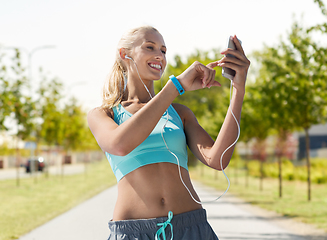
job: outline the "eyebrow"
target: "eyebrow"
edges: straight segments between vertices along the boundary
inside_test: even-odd
[[[156,44],[156,43],[150,40],[146,40],[145,42],[149,43]],[[165,45],[162,45],[162,47],[167,48]]]

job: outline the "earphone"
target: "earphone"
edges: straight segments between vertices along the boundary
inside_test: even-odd
[[[134,60],[130,57],[126,55],[125,54],[125,58],[129,59],[133,61]]]
[[[240,127],[239,123],[234,114],[232,110],[229,105],[229,110],[230,110],[233,117],[236,122],[238,131],[237,137],[236,139],[230,146],[225,149],[220,158],[220,163],[221,169],[228,182],[228,186],[224,193],[222,194],[217,198],[213,200],[209,201],[200,201],[196,200],[187,186],[183,180],[181,173],[181,168],[178,157],[170,150],[166,142],[164,137],[163,132],[168,122],[169,118],[169,114],[168,109],[166,110],[167,114],[167,118],[165,123],[161,131],[161,135],[167,149],[172,155],[176,158],[179,172],[180,179],[182,183],[186,189],[189,193],[191,197],[195,202],[199,204],[212,202],[216,201],[226,194],[229,189],[230,185],[230,181],[225,172],[222,165],[222,159],[224,155],[231,147],[235,145],[239,138],[240,134]],[[146,86],[141,78],[136,64],[134,60],[130,57],[126,55],[125,54],[125,58],[132,60],[135,66],[140,80],[149,94],[151,99],[153,98],[150,92]],[[233,81],[231,78],[230,89],[230,104],[231,106],[232,94],[232,86]]]

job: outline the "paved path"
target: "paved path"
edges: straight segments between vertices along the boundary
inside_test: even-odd
[[[227,193],[226,195],[216,202],[203,205],[208,214],[208,220],[218,236],[220,240],[289,240],[327,240],[327,234],[313,228],[307,225],[298,223],[269,212],[254,207],[234,197]],[[106,240],[109,234],[107,223],[112,215],[115,202],[117,195],[117,187],[114,186],[56,218],[18,239],[21,240],[95,240]],[[200,196],[202,201],[211,200],[219,196],[219,193],[196,182],[195,187]]]
[[[64,175],[68,175],[80,173],[84,171],[85,171],[85,165],[83,164],[73,164],[69,165],[64,165],[63,169],[62,170],[62,166],[50,166],[49,169],[49,173],[52,175],[59,175],[63,173]],[[11,168],[7,169],[0,169],[0,180],[11,179],[15,179],[17,176],[17,169],[15,168]],[[41,172],[34,172],[33,174],[29,173],[26,173],[25,167],[20,167],[19,170],[19,178],[25,178],[38,177],[42,174],[44,174]]]

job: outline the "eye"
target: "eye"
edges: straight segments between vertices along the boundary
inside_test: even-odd
[[[166,54],[166,51],[165,50],[161,50],[162,53],[165,54]]]
[[[155,48],[152,46],[147,46],[148,49],[153,50]]]

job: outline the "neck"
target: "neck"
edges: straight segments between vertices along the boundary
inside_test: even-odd
[[[154,90],[154,86],[153,81],[148,81],[143,84],[139,78],[136,79],[128,78],[126,96],[123,98],[127,101],[131,101],[141,103],[146,103],[150,101],[151,100],[150,93],[153,98],[155,95]]]

